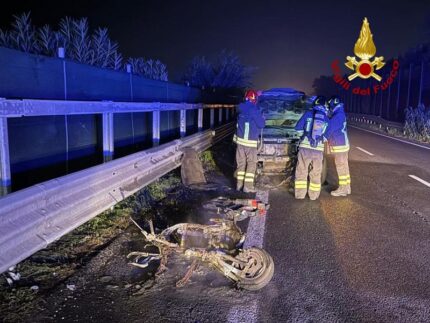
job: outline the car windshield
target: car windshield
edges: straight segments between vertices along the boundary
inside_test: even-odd
[[[262,98],[258,104],[266,119],[266,127],[282,127],[293,128],[297,122],[303,114],[306,109],[305,103],[300,99],[295,99],[291,100],[274,98]]]

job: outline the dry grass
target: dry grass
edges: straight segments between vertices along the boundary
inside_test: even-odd
[[[0,276],[0,316],[4,322],[17,322],[28,313],[38,308],[42,299],[38,294],[42,295],[54,287],[62,283],[99,251],[112,241],[130,225],[130,216],[154,217],[154,204],[160,203],[169,196],[169,193],[181,184],[180,179],[176,173],[170,173],[159,180],[149,185],[137,193],[118,204],[111,210],[104,212],[95,218],[76,229],[45,249],[38,252],[28,259],[22,262],[17,266],[17,270],[21,275],[21,279],[12,287],[8,286],[4,277]],[[31,291],[31,286],[38,286],[38,292]],[[168,204],[174,206],[172,201],[167,201]]]

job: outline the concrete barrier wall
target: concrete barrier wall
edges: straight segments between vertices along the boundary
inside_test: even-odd
[[[124,71],[115,71],[108,69],[104,69],[57,58],[29,54],[6,48],[0,47],[0,97],[7,98],[56,99],[99,101],[106,100],[126,102],[130,101],[143,102],[185,102],[192,103],[201,102],[201,90],[174,83],[153,80],[138,76],[129,74]]]

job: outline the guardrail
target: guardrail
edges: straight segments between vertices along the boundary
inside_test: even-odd
[[[162,145],[55,179],[47,181],[7,195],[0,199],[0,273],[38,251],[46,247],[51,243],[136,192],[143,187],[176,168],[180,166],[182,154],[181,149],[185,147],[192,147],[198,151],[202,151],[233,133],[235,123],[231,122],[215,129],[211,129]]]
[[[378,116],[359,114],[351,113],[347,113],[347,119],[350,121],[358,123],[362,123],[371,125],[375,125],[384,130],[389,131],[390,129],[394,129],[398,131],[403,132],[404,127],[402,123],[389,121],[382,118]]]
[[[207,126],[212,128],[216,124],[215,115],[215,110],[225,110],[225,113],[218,113],[218,124],[229,121],[232,116],[231,110],[235,105],[214,104],[170,103],[150,102],[152,103],[138,102],[89,101],[40,100],[18,100],[0,99],[0,135],[2,139],[0,145],[0,195],[4,195],[10,192],[12,183],[11,174],[10,157],[8,145],[9,137],[8,124],[7,119],[12,118],[42,116],[65,116],[66,145],[65,146],[66,152],[68,152],[68,136],[67,116],[76,115],[98,115],[102,116],[101,120],[102,126],[102,138],[103,154],[103,158],[105,162],[112,160],[114,153],[114,116],[121,113],[146,112],[150,112],[152,116],[151,132],[153,145],[156,146],[160,143],[161,112],[168,111],[180,111],[179,122],[175,127],[179,128],[180,136],[183,137],[187,135],[187,111],[193,110],[197,110],[196,130],[203,131],[204,110],[209,110],[210,114]]]

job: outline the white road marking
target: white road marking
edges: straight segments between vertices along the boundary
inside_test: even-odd
[[[362,148],[357,146],[356,148],[361,151],[371,156],[373,156],[375,155],[366,150]]]
[[[246,304],[234,306],[230,309],[227,318],[227,322],[231,323],[236,322],[253,323],[258,322],[259,302],[259,298],[257,294],[257,298]],[[247,234],[246,239],[244,244],[244,248],[257,247],[262,248],[264,243],[264,238],[265,228],[267,213],[263,216],[258,215],[250,218],[247,230]],[[269,197],[269,191],[258,191],[255,198],[265,203],[268,203]]]
[[[430,187],[430,183],[414,175],[408,175],[408,176],[417,181],[425,185],[425,186]]]
[[[384,137],[397,141],[407,144],[419,147],[425,149],[430,150],[430,147],[418,144],[404,140],[386,135],[382,134],[372,131],[358,127],[350,125],[348,126],[352,128],[353,128],[367,132],[380,136]]]

